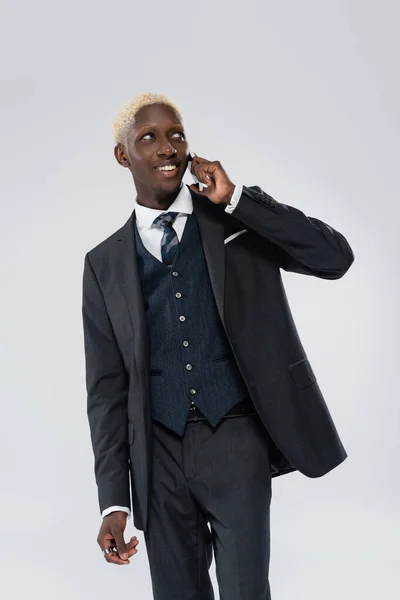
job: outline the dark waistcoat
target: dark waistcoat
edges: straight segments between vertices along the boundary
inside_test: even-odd
[[[189,409],[192,402],[201,410],[212,426],[216,426],[228,411],[244,398],[249,396],[247,387],[240,373],[218,313],[211,286],[196,216],[193,212],[188,217],[180,244],[171,267],[159,261],[144,246],[135,222],[135,232],[139,272],[144,299],[146,316],[150,341],[152,418],[182,436],[184,432]]]

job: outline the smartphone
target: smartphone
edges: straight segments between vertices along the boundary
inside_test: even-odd
[[[199,188],[199,191],[202,191],[204,186],[205,187],[207,188],[207,185],[200,182],[194,174],[192,173],[191,168],[191,164],[188,164],[188,168],[189,172],[193,179],[196,184],[198,184]],[[190,152],[189,154],[189,163],[191,163],[193,157],[192,156]]]

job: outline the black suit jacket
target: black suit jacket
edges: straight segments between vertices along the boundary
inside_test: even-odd
[[[309,477],[322,476],[342,462],[347,456],[295,327],[283,285],[280,269],[326,279],[339,279],[345,274],[354,260],[354,255],[344,236],[320,220],[307,216],[296,208],[277,202],[258,186],[245,187],[233,215],[191,190],[216,305],[236,359],[259,415],[270,435],[277,452],[273,476],[296,470]],[[85,258],[83,281],[83,320],[86,364],[87,406],[95,464],[95,473],[101,510],[113,505],[132,507],[135,527],[145,530],[147,525],[147,508],[150,477],[152,424],[149,385],[149,341],[136,259],[133,211],[125,225],[89,252]],[[228,241],[229,237],[243,229],[247,231]]]

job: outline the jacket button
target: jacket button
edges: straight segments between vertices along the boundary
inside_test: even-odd
[[[178,292],[175,294],[176,298],[181,298],[182,294],[179,292]]]
[[[196,394],[196,390],[192,388],[192,389],[189,390],[189,392],[191,395],[195,395]],[[194,402],[191,403],[194,404]]]
[[[172,271],[172,275],[175,277],[178,277],[179,273],[178,275],[178,272],[174,271],[173,273]]]
[[[184,342],[183,340],[183,345],[184,347],[188,347],[189,343],[189,342],[185,340]]]
[[[187,364],[186,367],[187,370],[192,370],[192,368],[193,368],[191,364]]]
[[[183,322],[185,321],[185,316],[180,316],[179,319],[182,323]]]

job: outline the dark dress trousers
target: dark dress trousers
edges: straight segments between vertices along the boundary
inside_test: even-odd
[[[204,384],[206,397],[190,398],[189,387],[195,374],[184,374],[173,358],[171,377],[176,390],[169,408],[163,407],[164,385],[159,376],[166,373],[168,363],[158,351],[157,335],[151,329],[162,309],[168,316],[168,307],[156,293],[162,289],[166,268],[145,250],[136,230],[134,210],[124,226],[86,254],[83,279],[83,314],[89,418],[100,510],[112,506],[132,507],[135,528],[145,531],[155,598],[198,598],[213,599],[207,572],[211,559],[211,542],[216,554],[235,540],[223,538],[226,528],[218,528],[218,507],[227,485],[232,487],[224,503],[225,517],[238,522],[241,504],[254,502],[259,528],[242,518],[240,535],[253,540],[252,555],[260,555],[260,564],[253,560],[218,562],[216,573],[226,599],[270,599],[266,568],[256,579],[268,559],[270,478],[297,470],[309,477],[320,477],[339,465],[347,456],[295,327],[283,285],[280,269],[326,279],[342,278],[354,260],[354,254],[344,236],[330,226],[272,198],[258,186],[245,187],[233,215],[190,190],[194,212],[188,219],[175,261],[186,243],[186,259],[192,261],[192,272],[202,274],[201,307],[192,329],[199,338],[201,322],[212,325],[216,338],[205,338],[196,358],[205,361],[206,348],[211,348],[212,359],[224,356],[216,372],[207,372],[207,380],[227,381],[227,391]],[[188,490],[183,484],[191,479],[197,487],[196,507],[215,527],[217,539],[212,541],[206,525],[199,526],[197,512],[188,512]],[[168,592],[157,574],[162,565],[171,572],[178,563],[173,550],[187,555],[187,568],[175,574]],[[220,418],[245,395],[251,398],[256,412],[244,418]],[[193,399],[208,419],[200,424],[186,422],[187,409]],[[182,513],[180,525],[168,520],[165,503],[173,501],[182,492],[174,514]],[[250,496],[243,493],[256,473],[266,473]],[[156,542],[161,532],[172,541],[172,548]],[[191,307],[195,306],[194,286],[187,279],[187,292],[192,294]],[[245,232],[225,245],[224,240],[245,228]],[[178,530],[181,541],[180,548],[173,536]],[[186,526],[186,548],[181,545]],[[207,482],[214,486],[212,495],[207,489]],[[188,262],[180,266],[190,272]],[[218,436],[211,435],[218,424]],[[192,577],[198,575],[197,589]]]

